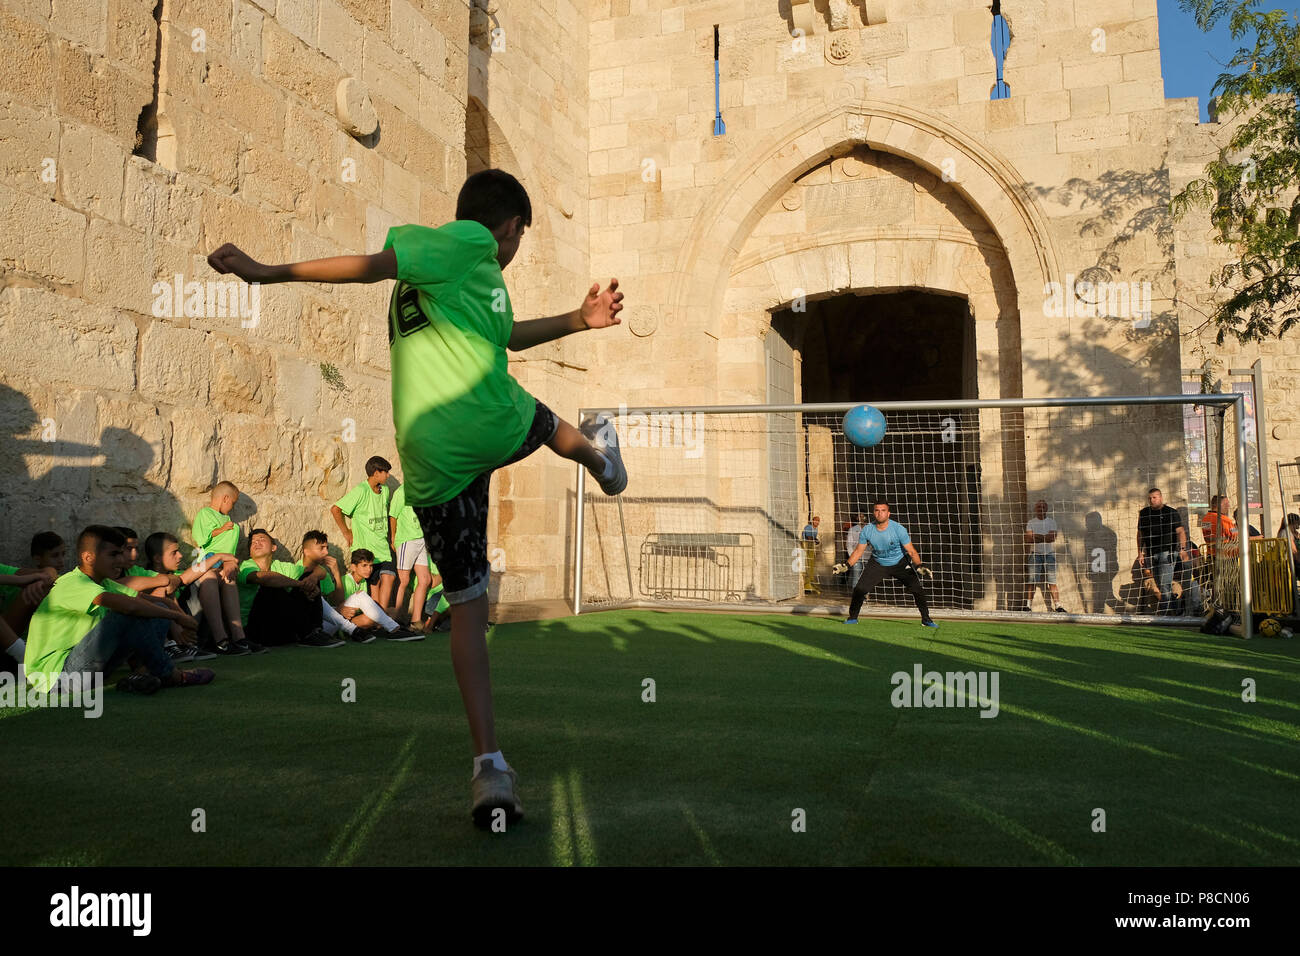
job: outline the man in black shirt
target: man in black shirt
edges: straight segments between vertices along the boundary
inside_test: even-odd
[[[1137,540],[1139,564],[1144,568],[1150,567],[1160,593],[1158,615],[1172,613],[1174,599],[1172,589],[1175,571],[1178,561],[1188,562],[1187,535],[1178,511],[1164,504],[1161,489],[1151,488],[1148,493],[1149,507],[1139,510]]]

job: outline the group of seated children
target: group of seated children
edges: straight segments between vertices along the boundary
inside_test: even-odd
[[[272,646],[340,647],[348,641],[369,644],[381,636],[392,642],[422,641],[430,630],[449,630],[449,609],[435,565],[428,558],[413,509],[405,505],[402,489],[391,496],[386,482],[391,467],[380,457],[367,462],[367,480],[354,487],[332,508],[352,552],[345,572],[328,552],[328,535],[317,529],[304,534],[298,562],[274,560],[278,544],[265,528],[248,534],[248,558],[239,562],[240,528],[229,516],[240,493],[230,481],[217,484],[193,522],[194,558],[186,567],[179,539],[166,532],[151,533],[142,543],[133,528],[90,525],[77,536],[73,570],[66,573],[67,547],[57,534],[43,531],[32,538],[30,567],[0,566],[0,658],[11,669],[21,666],[31,684],[47,689],[63,674],[111,673],[121,664],[132,672],[118,683],[119,689],[149,694],[162,687],[200,685],[213,681],[211,669],[179,667],[194,661],[262,653]],[[416,587],[407,591],[413,573]]]

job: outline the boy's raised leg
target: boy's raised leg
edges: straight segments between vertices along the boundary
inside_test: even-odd
[[[554,435],[546,444],[560,456],[583,465],[593,474],[606,494],[617,495],[626,487],[627,477],[618,447],[617,436],[612,424],[604,417],[597,419],[591,426],[597,445],[588,440],[584,433],[563,420],[559,420]]]

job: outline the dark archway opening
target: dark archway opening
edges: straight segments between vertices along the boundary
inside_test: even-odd
[[[978,412],[938,408],[928,412],[888,412],[886,438],[874,448],[862,449],[845,439],[838,417],[806,415],[803,429],[804,497],[799,510],[822,515],[823,526],[834,530],[836,560],[843,560],[845,525],[870,512],[873,499],[888,499],[894,519],[906,527],[920,555],[936,574],[930,590],[931,606],[970,609],[982,591],[983,560],[979,527],[980,477]],[[797,403],[915,401],[937,402],[978,398],[974,319],[966,298],[920,290],[847,294],[806,303],[806,310],[782,309],[773,313],[771,351],[798,353],[801,381],[790,398]],[[872,601],[909,607],[912,599],[891,579],[875,589]],[[830,470],[815,460],[829,444],[833,459]],[[830,432],[814,438],[809,430],[818,428]]]

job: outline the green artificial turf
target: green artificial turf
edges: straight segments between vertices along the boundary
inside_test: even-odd
[[[470,745],[444,635],[420,643],[277,650],[268,655],[214,661],[214,684],[139,697],[108,691],[104,715],[91,721],[68,709],[0,713],[7,826],[0,828],[0,864],[171,865],[690,864],[1297,865],[1300,861],[1300,825],[1293,798],[1300,777],[1298,641],[1220,639],[1172,629],[948,621],[931,633],[912,620],[864,620],[855,627],[827,618],[623,611],[496,627],[490,636],[498,730],[505,754],[520,773],[526,819],[503,834],[477,831],[469,821]],[[892,673],[923,670],[999,672],[1000,712],[989,720],[976,708],[895,708]],[[356,680],[357,702],[341,701],[344,678]],[[1256,681],[1256,702],[1241,700],[1245,677]],[[192,832],[193,809],[206,812],[206,832]],[[1095,808],[1105,810],[1105,832],[1093,832]],[[795,809],[804,810],[806,833],[792,830]],[[643,702],[645,678],[654,680],[655,703]]]

